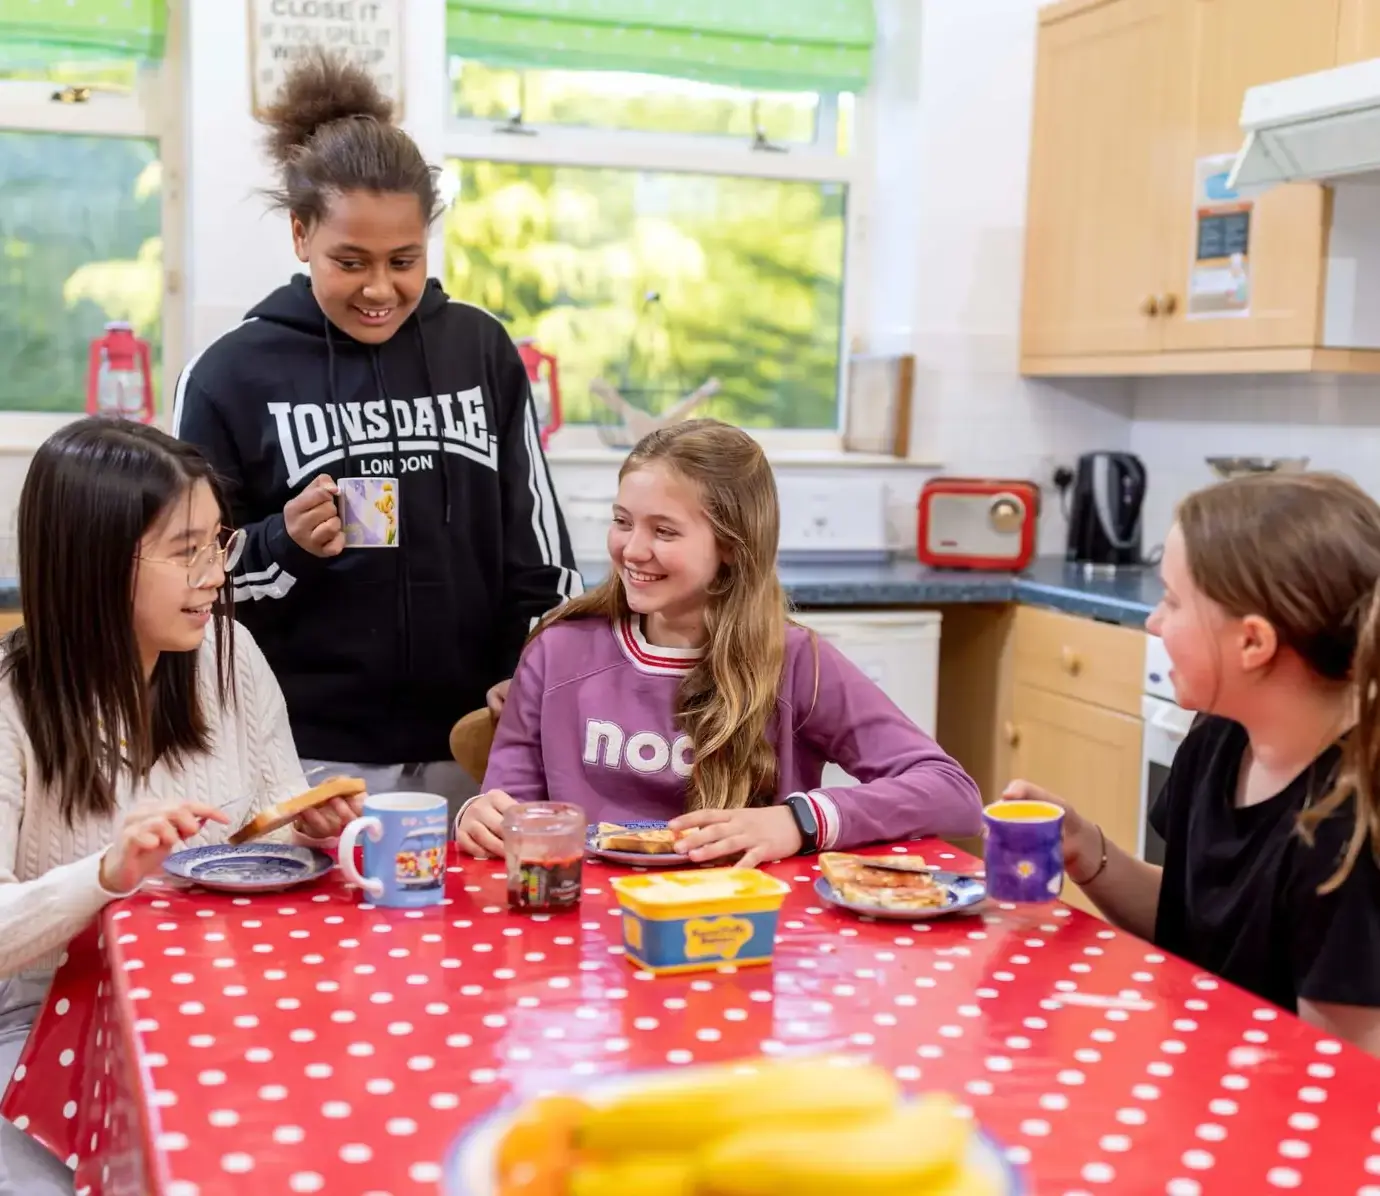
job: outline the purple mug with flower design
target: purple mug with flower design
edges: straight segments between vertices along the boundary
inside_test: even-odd
[[[1063,809],[1049,802],[1030,800],[1000,800],[984,808],[986,885],[989,897],[998,901],[1041,903],[1058,899],[1064,880],[1062,839]]]

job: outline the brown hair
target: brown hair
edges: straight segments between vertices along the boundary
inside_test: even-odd
[[[210,485],[226,521],[225,508],[210,466],[196,449],[152,427],[113,417],[78,420],[50,436],[34,455],[21,492],[18,513],[19,564],[23,625],[8,637],[1,674],[13,687],[42,786],[57,793],[60,813],[70,826],[80,817],[111,815],[117,810],[116,785],[121,772],[142,780],[161,759],[173,763],[210,747],[210,728],[199,698],[198,652],[162,653],[147,680],[133,625],[134,588],[140,543],[148,530],[201,481]],[[220,702],[234,699],[231,596],[227,585],[213,608]]]
[[[1355,685],[1358,723],[1345,740],[1340,770],[1329,792],[1300,815],[1300,832],[1311,845],[1317,824],[1349,804],[1356,820],[1342,862],[1319,892],[1332,892],[1346,879],[1367,841],[1380,859],[1380,506],[1350,479],[1324,473],[1247,475],[1200,490],[1181,503],[1177,516],[1194,585],[1201,593],[1236,618],[1255,613],[1272,624],[1280,644],[1296,652],[1320,678]]]
[[[430,224],[442,207],[437,186],[437,168],[428,165],[410,135],[391,123],[393,107],[366,70],[318,48],[298,61],[289,72],[277,97],[260,118],[268,128],[267,147],[281,173],[282,187],[267,193],[272,202],[309,226],[324,215],[332,197],[351,191],[416,194],[426,223]]]
[[[680,684],[676,721],[696,746],[686,809],[730,809],[773,802],[777,784],[777,759],[765,733],[776,705],[785,656],[786,602],[775,570],[779,532],[779,504],[773,473],[760,446],[746,432],[713,419],[696,419],[662,428],[642,438],[624,462],[619,477],[658,461],[698,487],[705,513],[720,545],[730,555],[711,587],[704,618],[709,642],[705,655]],[[615,622],[631,615],[620,576],[615,573],[589,592],[550,612],[535,634],[561,619],[601,616]]]

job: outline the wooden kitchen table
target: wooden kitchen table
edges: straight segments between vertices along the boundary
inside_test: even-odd
[[[465,1124],[501,1100],[633,1070],[802,1051],[848,1052],[886,1064],[907,1089],[958,1092],[1040,1196],[1097,1193],[1231,1194],[1294,1190],[1331,1196],[1380,1196],[1380,1062],[1130,936],[1067,906],[1003,907],[932,922],[866,922],[824,906],[814,894],[815,865],[801,858],[768,869],[791,883],[773,966],[653,979],[626,963],[607,867],[588,865],[583,906],[572,915],[510,916],[499,864],[453,860],[443,908],[406,912],[371,908],[332,874],[312,886],[250,900],[160,885],[108,909],[83,967],[79,947],[60,973],[5,1111],[72,1156],[80,1186],[98,1194],[435,1193],[448,1144]],[[931,840],[905,847],[938,864],[976,866],[946,845]]]

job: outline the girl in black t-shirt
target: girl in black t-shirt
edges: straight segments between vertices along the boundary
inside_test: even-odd
[[[1066,872],[1113,922],[1303,1017],[1320,1028],[1380,1056],[1380,506],[1348,479],[1322,474],[1267,474],[1232,479],[1185,499],[1165,543],[1161,571],[1166,593],[1146,627],[1164,640],[1179,706],[1203,713],[1179,750],[1149,820],[1167,842],[1164,867],[1147,864],[1107,840],[1099,827],[1069,809],[1064,830]],[[1006,796],[1051,797],[1026,781],[1014,781]]]

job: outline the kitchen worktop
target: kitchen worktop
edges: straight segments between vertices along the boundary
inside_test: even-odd
[[[1156,570],[1152,567],[1120,571],[1112,577],[1089,577],[1060,559],[1038,559],[1022,574],[932,569],[907,559],[867,564],[795,563],[780,566],[781,580],[792,602],[799,608],[835,608],[1017,602],[1135,627],[1142,627],[1163,592]],[[20,606],[17,580],[0,579],[0,610],[15,610]],[[607,562],[581,562],[580,569],[587,585],[593,585],[606,574]]]
[[[1038,559],[1022,574],[932,569],[910,558],[870,564],[783,563],[778,570],[791,602],[801,608],[945,605],[960,603],[1020,603],[1141,628],[1163,592],[1155,567],[1121,570],[1111,577],[1091,577],[1060,559]],[[587,586],[598,582],[607,572],[607,562],[580,562],[580,568]]]

